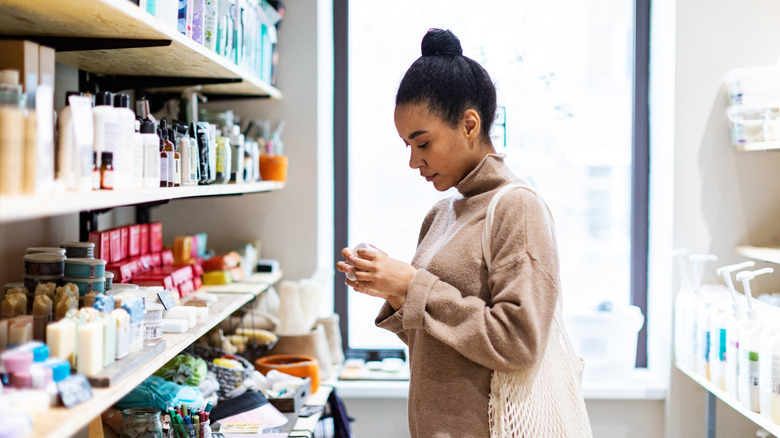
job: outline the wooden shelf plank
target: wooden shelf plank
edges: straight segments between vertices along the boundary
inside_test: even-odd
[[[770,419],[765,417],[758,413],[752,411],[741,404],[738,400],[714,385],[704,377],[694,372],[682,364],[677,361],[676,367],[685,374],[739,413],[755,423],[758,426],[766,430],[775,436],[780,436],[780,425],[776,424]]]
[[[738,246],[735,251],[740,255],[751,258],[768,262],[780,264],[780,247],[768,247],[746,246]]]
[[[43,217],[75,213],[82,211],[97,210],[158,201],[193,197],[210,196],[265,192],[279,190],[284,187],[284,183],[272,181],[262,181],[253,183],[239,184],[214,184],[205,186],[101,191],[95,191],[87,193],[68,192],[45,195],[18,195],[14,196],[0,195],[0,223],[6,223]]]
[[[208,320],[184,333],[170,333],[164,334],[163,339],[166,343],[165,350],[145,363],[114,385],[107,388],[93,388],[93,398],[70,409],[59,407],[53,408],[36,416],[33,420],[34,429],[30,437],[41,438],[50,438],[71,437],[88,424],[92,420],[123,397],[172,358],[238,309],[255,297],[254,294],[221,295],[218,300],[211,308]]]
[[[206,292],[220,294],[243,294],[248,293],[256,296],[261,293],[280,280],[283,276],[283,272],[280,270],[272,274],[264,273],[256,273],[249,277],[239,282],[221,285],[203,285],[200,290]]]
[[[744,152],[767,151],[780,150],[780,141],[769,141],[771,142],[766,142],[748,143],[744,145],[735,147],[737,151]]]
[[[127,0],[73,0],[69,1],[53,0],[0,0],[0,33],[4,35],[23,36],[57,36],[74,37],[171,40],[170,46],[67,52],[57,52],[57,61],[94,73],[118,75],[223,78],[240,78],[243,82],[216,86],[204,86],[204,92],[266,96],[277,99],[281,98],[281,91],[182,34]]]

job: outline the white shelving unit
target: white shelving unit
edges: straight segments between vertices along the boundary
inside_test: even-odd
[[[745,246],[740,246],[736,248],[736,252],[741,255],[747,257],[763,261],[780,264],[780,247],[767,247]]]

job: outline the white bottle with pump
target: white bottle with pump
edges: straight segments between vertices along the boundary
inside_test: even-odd
[[[134,121],[134,130],[131,143],[133,158],[133,166],[131,172],[131,188],[136,189],[142,188],[144,184],[144,169],[145,165],[144,156],[144,141],[140,131],[141,121],[136,119]]]
[[[760,408],[759,401],[759,371],[760,363],[759,350],[761,338],[766,323],[760,320],[758,309],[755,308],[750,287],[750,280],[760,275],[773,272],[773,268],[764,268],[754,271],[743,271],[736,274],[736,279],[742,282],[747,302],[747,319],[745,323],[739,326],[738,333],[739,352],[738,397],[741,404],[754,412],[759,412]]]
[[[760,414],[772,420],[775,424],[780,424],[780,324],[777,323],[776,315],[773,315],[769,326],[765,329],[760,342],[759,351],[759,400]],[[765,310],[774,313],[780,312],[777,308],[772,307]]]
[[[144,154],[144,163],[143,188],[156,188],[160,186],[160,166],[159,143],[159,138],[156,132],[156,127],[154,122],[141,122],[140,132],[143,140]]]
[[[718,388],[727,392],[729,387],[733,388],[735,398],[737,394],[736,390],[737,362],[736,343],[729,349],[729,340],[736,336],[729,336],[730,327],[734,325],[737,318],[744,319],[744,313],[743,302],[738,297],[731,278],[731,273],[754,266],[754,262],[748,261],[741,263],[722,267],[717,270],[717,274],[723,278],[731,297],[731,307],[723,308],[713,314],[711,325],[712,341],[710,347],[710,379]]]
[[[712,288],[708,285],[707,287],[702,287],[703,263],[717,260],[717,256],[705,254],[692,254],[687,257],[693,268],[692,282],[689,291],[682,286],[675,303],[675,339],[679,346],[675,348],[680,355],[681,363],[690,369],[695,371],[699,369],[698,357],[705,354],[703,345],[699,347],[700,334],[698,328],[699,314],[698,310],[701,305],[712,300],[710,293]]]
[[[689,256],[687,250],[683,249],[674,250],[673,257],[678,263],[680,279],[680,286],[675,298],[674,311],[674,346],[675,360],[683,364],[688,365],[686,359],[691,346],[687,342],[687,338],[683,337],[684,326],[683,322],[684,318],[684,314],[683,310],[693,297],[693,291],[688,270]]]
[[[113,96],[113,104],[116,115],[117,123],[117,138],[116,149],[113,160],[114,170],[114,189],[124,189],[131,188],[133,184],[133,169],[135,165],[134,141],[135,125],[135,113],[130,108],[130,100],[129,95],[123,94],[117,94]]]

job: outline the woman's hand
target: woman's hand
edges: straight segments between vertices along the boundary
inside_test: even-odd
[[[369,295],[385,298],[396,311],[403,305],[409,284],[417,269],[409,264],[389,257],[386,253],[371,245],[371,248],[362,248],[357,250],[357,255],[348,248],[342,249],[342,256],[354,265],[344,262],[338,262],[336,266],[338,271],[346,273],[350,272],[354,273],[356,280],[354,281],[347,279],[346,283],[357,291]]]

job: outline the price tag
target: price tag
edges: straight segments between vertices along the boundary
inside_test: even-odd
[[[176,303],[172,296],[170,291],[166,289],[162,291],[157,293],[159,299],[165,310],[170,310],[176,306]]]
[[[58,392],[64,406],[69,408],[92,398],[92,387],[84,374],[74,374],[57,383]]]

